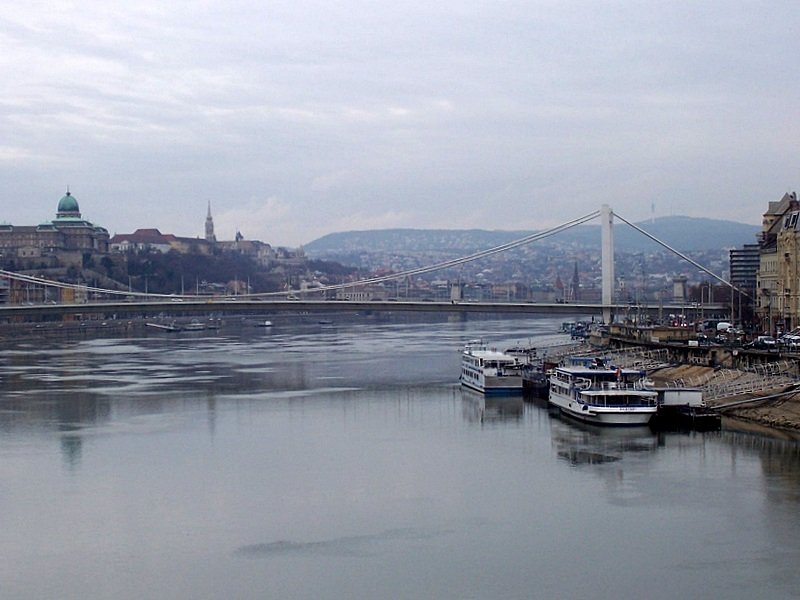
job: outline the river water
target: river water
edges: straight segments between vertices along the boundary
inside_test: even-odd
[[[792,598],[800,593],[800,449],[797,443],[743,432],[726,425],[722,432],[655,434],[646,429],[595,429],[564,420],[544,406],[515,399],[488,402],[457,387],[460,345],[477,336],[500,344],[552,339],[558,325],[553,319],[414,322],[355,318],[322,324],[307,316],[279,321],[270,329],[243,322],[214,331],[121,338],[7,344],[0,352],[0,596],[5,599],[277,598],[508,599],[537,598]]]

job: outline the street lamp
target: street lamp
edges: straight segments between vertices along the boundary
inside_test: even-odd
[[[701,284],[700,293],[701,291],[700,304],[700,317],[701,322],[705,322],[704,315],[704,302],[705,304],[704,296],[705,286]]]
[[[765,292],[767,296],[768,307],[768,335],[772,335],[773,328],[772,325],[772,316],[771,299],[772,297],[770,289],[766,289]]]
[[[767,309],[767,322],[769,330],[763,332],[763,326],[760,309],[759,312],[759,325],[762,330],[761,332],[769,335],[771,332],[772,315],[771,314],[771,298],[770,289],[763,286],[760,290],[762,297],[766,297],[766,303],[759,299],[758,306],[759,309],[763,308],[765,304]]]

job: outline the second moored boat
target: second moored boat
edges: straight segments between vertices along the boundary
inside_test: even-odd
[[[658,393],[646,387],[644,372],[640,370],[614,367],[597,358],[572,359],[572,365],[555,367],[550,377],[549,403],[560,409],[563,414],[585,422],[606,425],[647,425],[658,410]]]

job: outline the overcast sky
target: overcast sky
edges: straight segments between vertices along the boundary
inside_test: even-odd
[[[0,177],[3,197],[0,223],[34,224],[51,219],[68,184],[86,218],[119,234],[146,227],[185,236],[201,236],[210,200],[218,239],[232,239],[237,228],[248,238],[294,247],[334,231],[398,227],[441,228],[540,229],[589,213],[606,203],[629,221],[668,215],[715,217],[756,224],[769,203],[798,187],[800,124],[799,11],[797,2],[481,2],[279,1],[172,2],[44,1],[5,3],[0,15]]]

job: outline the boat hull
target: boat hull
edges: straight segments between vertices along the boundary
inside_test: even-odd
[[[647,425],[657,412],[657,407],[599,407],[577,402],[573,399],[551,393],[549,399],[550,404],[560,409],[561,413],[565,415],[583,422],[601,425],[620,426],[638,426]]]
[[[493,378],[489,377],[484,381],[467,379],[462,377],[461,382],[462,386],[487,395],[498,395],[521,394],[523,390],[522,377],[510,377],[496,378],[503,381],[492,381]]]

